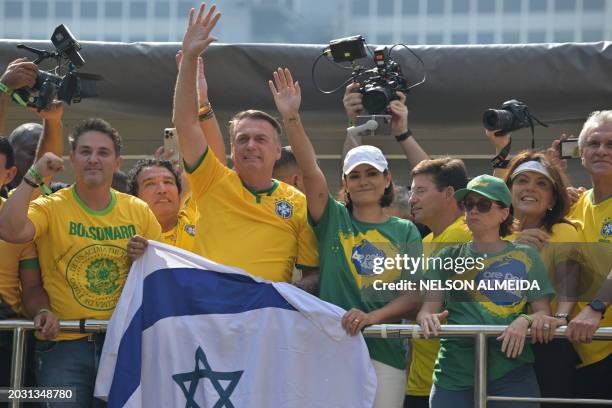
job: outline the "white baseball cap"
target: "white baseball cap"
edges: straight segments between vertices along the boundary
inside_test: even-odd
[[[379,171],[382,172],[388,168],[388,163],[383,153],[379,148],[369,145],[363,145],[354,148],[349,151],[344,159],[343,172],[345,175],[351,172],[356,167],[362,164],[368,164],[375,168]]]

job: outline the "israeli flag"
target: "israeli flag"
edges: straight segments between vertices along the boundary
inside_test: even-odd
[[[372,407],[376,389],[376,377],[363,336],[347,336],[339,323],[345,310],[320,300],[289,284],[269,282],[249,275],[241,270],[221,265],[168,245],[150,241],[145,254],[133,264],[121,297],[109,325],[96,381],[95,396],[107,400],[109,407],[250,407],[306,407],[311,408]]]

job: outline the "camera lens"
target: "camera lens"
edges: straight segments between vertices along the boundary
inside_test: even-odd
[[[507,132],[511,130],[514,121],[514,117],[511,112],[506,110],[501,110],[489,109],[484,112],[483,117],[483,123],[484,127],[488,130],[501,130]]]
[[[364,107],[370,114],[375,115],[384,113],[389,103],[391,94],[389,89],[382,87],[373,87],[365,90],[362,102]]]

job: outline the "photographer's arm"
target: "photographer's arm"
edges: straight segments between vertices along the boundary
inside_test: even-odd
[[[406,95],[401,92],[397,92],[397,96],[401,99],[392,101],[389,105],[389,110],[392,116],[392,121],[391,132],[393,137],[397,138],[409,131],[408,124],[408,109],[406,105]],[[407,158],[411,169],[415,167],[419,163],[424,160],[428,160],[429,157],[412,135],[399,141],[399,143]]]
[[[197,64],[198,56],[216,39],[210,36],[210,32],[216,24],[220,16],[216,11],[216,7],[212,6],[206,15],[204,15],[205,4],[201,4],[196,17],[194,10],[190,11],[188,27],[184,37],[182,46],[183,56],[179,69],[174,98],[173,122],[179,135],[179,145],[184,161],[189,168],[195,167],[208,147],[207,140],[200,127],[198,119],[198,103],[196,86]]]
[[[43,132],[37,147],[35,161],[39,159],[47,152],[51,152],[58,156],[62,156],[64,147],[62,119],[64,111],[64,107],[62,101],[53,101],[47,110],[43,110],[39,112],[34,112],[43,120]]]
[[[301,91],[298,82],[294,82],[290,72],[287,68],[279,69],[273,73],[274,81],[269,81],[269,86],[286,130],[288,139],[303,177],[309,213],[316,223],[322,218],[329,196],[329,190],[325,177],[317,164],[315,151],[303,127],[299,114],[299,109],[301,101]]]
[[[494,130],[492,131],[485,129],[485,133],[490,142],[495,146],[495,156],[499,155],[503,148],[511,142],[511,133],[507,133],[498,137],[494,134],[500,130]],[[508,170],[504,168],[494,168],[493,175],[501,179],[505,179],[508,172]]]
[[[27,61],[27,58],[21,58],[11,62],[0,78],[0,83],[2,83],[4,91],[0,91],[0,135],[5,135],[6,118],[6,114],[9,102],[11,98],[10,93],[26,86],[32,87],[35,83],[38,72],[38,67],[33,63]]]
[[[355,90],[360,88],[360,84],[355,82],[350,84],[346,87],[344,96],[343,97],[343,103],[348,120],[349,127],[355,125],[356,117],[364,112],[362,103],[363,95]],[[352,134],[347,131],[343,147],[341,161],[343,162],[346,155],[350,150],[361,145],[362,145],[362,136]]]

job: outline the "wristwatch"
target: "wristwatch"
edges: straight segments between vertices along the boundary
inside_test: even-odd
[[[598,299],[593,299],[589,304],[588,302],[588,306],[595,311],[601,313],[603,319],[607,307],[604,302]]]
[[[554,314],[554,318],[565,319],[568,324],[569,322],[569,314],[565,313],[558,313]]]

